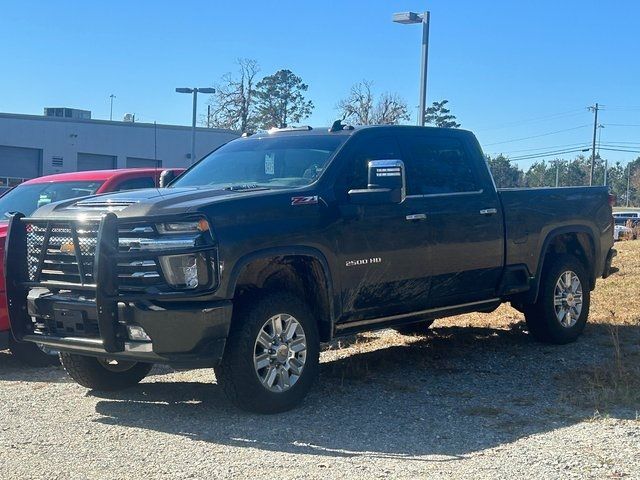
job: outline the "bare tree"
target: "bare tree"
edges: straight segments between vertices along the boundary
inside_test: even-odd
[[[230,73],[225,74],[216,86],[216,93],[210,98],[211,114],[205,123],[213,127],[233,129],[244,133],[255,128],[255,114],[254,110],[256,86],[256,77],[260,69],[256,60],[248,59],[237,59],[238,70],[235,75]]]
[[[343,118],[353,123],[360,125],[383,124],[397,124],[409,119],[407,103],[396,94],[387,93],[383,93],[377,101],[376,100],[372,91],[373,82],[364,80],[351,87],[349,96],[338,103],[337,108],[341,113]]]

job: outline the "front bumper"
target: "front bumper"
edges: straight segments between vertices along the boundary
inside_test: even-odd
[[[172,306],[164,308],[149,304],[126,304],[120,301],[117,306],[117,319],[114,331],[117,342],[121,347],[116,350],[106,348],[98,326],[97,306],[95,301],[53,294],[43,288],[29,292],[27,308],[33,323],[40,326],[35,332],[22,335],[18,340],[36,342],[57,350],[86,355],[168,364],[180,367],[211,367],[221,361],[229,328],[232,310],[232,302],[218,302],[205,305]],[[127,337],[127,326],[142,327],[151,341],[133,341]]]

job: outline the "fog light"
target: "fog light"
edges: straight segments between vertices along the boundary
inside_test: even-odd
[[[163,273],[167,281],[171,286],[179,288],[193,289],[207,282],[207,272],[206,263],[203,255],[199,253],[193,254],[165,256],[159,258]]]
[[[128,335],[131,340],[140,341],[151,341],[150,338],[142,327],[135,325],[127,325],[127,329]]]

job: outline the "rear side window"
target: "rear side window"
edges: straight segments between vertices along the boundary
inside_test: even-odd
[[[407,195],[421,195],[459,193],[478,191],[479,189],[472,162],[461,143],[454,139],[420,136],[407,138],[406,143],[410,158],[405,161],[406,167]]]
[[[151,188],[155,188],[155,183],[152,177],[139,177],[137,178],[129,179],[122,182],[117,187],[114,191],[118,191],[138,189]]]

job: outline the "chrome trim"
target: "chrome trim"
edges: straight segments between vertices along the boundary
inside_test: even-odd
[[[425,220],[427,217],[427,215],[423,213],[420,213],[416,214],[410,214],[405,216],[406,220],[411,221],[421,220]]]
[[[435,194],[413,195],[408,195],[405,197],[406,199],[413,198],[422,198],[439,197],[462,196],[472,195],[476,195],[484,193],[484,189],[479,189],[481,190],[466,192],[459,192],[443,193]]]
[[[153,346],[152,342],[124,342],[124,350],[130,352],[149,352],[149,353],[153,352]]]
[[[500,298],[494,298],[492,299],[467,303],[450,306],[441,307],[414,312],[390,316],[339,324],[335,326],[336,330],[340,330],[353,327],[364,325],[374,324],[403,319],[426,314],[450,310],[460,309],[472,306],[494,303],[500,301]]]
[[[368,168],[387,168],[404,167],[403,161],[398,159],[382,159],[380,160],[372,160],[368,162]]]
[[[490,215],[497,214],[497,209],[495,208],[490,208],[486,209],[481,209],[479,213],[482,215]]]
[[[132,250],[139,250],[154,251],[180,249],[193,248],[196,244],[197,237],[181,238],[129,238],[125,237],[119,239],[119,245],[122,247],[126,247]]]

